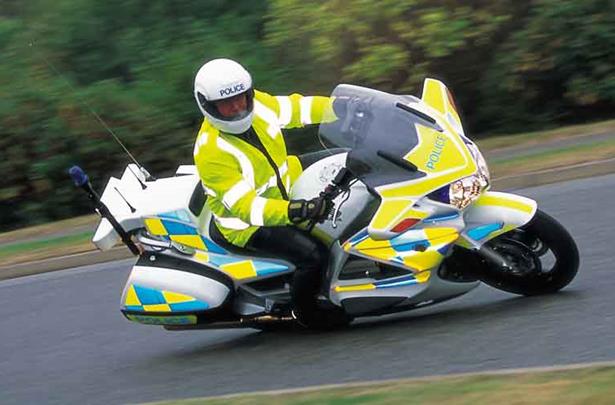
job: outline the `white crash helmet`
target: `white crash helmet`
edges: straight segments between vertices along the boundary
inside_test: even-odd
[[[251,75],[243,66],[233,60],[225,59],[214,59],[204,64],[196,74],[194,85],[194,96],[203,115],[219,130],[233,134],[239,134],[249,130],[253,120],[254,94]],[[237,96],[243,93],[247,96],[247,108],[245,112],[232,118],[224,117],[219,113],[214,103],[216,101]]]

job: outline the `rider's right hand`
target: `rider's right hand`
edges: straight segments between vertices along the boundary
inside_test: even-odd
[[[321,196],[308,200],[290,200],[288,208],[288,216],[291,222],[297,224],[309,220],[316,222],[323,222],[328,216],[331,210],[333,203],[328,199],[322,196]]]

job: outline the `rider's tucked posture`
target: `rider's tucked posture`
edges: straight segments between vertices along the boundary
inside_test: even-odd
[[[297,94],[275,97],[253,89],[251,76],[239,63],[226,59],[216,59],[204,64],[197,73],[194,86],[194,94],[204,119],[196,140],[194,152],[195,163],[208,198],[207,203],[214,215],[215,225],[212,230],[214,238],[222,238],[234,245],[270,254],[293,262],[297,267],[290,293],[299,319],[309,324],[315,312],[314,296],[320,285],[320,270],[325,267],[326,250],[323,245],[292,225],[309,220],[321,221],[328,214],[329,208],[326,201],[320,197],[308,201],[302,200],[289,201],[289,190],[302,171],[298,157],[287,155],[284,139],[280,130],[335,120],[331,99],[326,97],[304,97]]]

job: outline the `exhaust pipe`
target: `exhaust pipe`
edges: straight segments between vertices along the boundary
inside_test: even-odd
[[[290,315],[285,316],[263,315],[249,318],[242,318],[238,321],[218,322],[207,324],[185,325],[164,325],[163,328],[170,331],[195,330],[233,329],[255,327],[258,325],[266,325],[292,322],[296,321],[294,317]]]

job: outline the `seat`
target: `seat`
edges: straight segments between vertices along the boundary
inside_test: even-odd
[[[209,236],[214,242],[227,251],[233,254],[243,256],[257,257],[262,258],[275,259],[275,257],[249,248],[236,246],[227,241],[217,227],[214,220],[212,215],[209,226]]]

